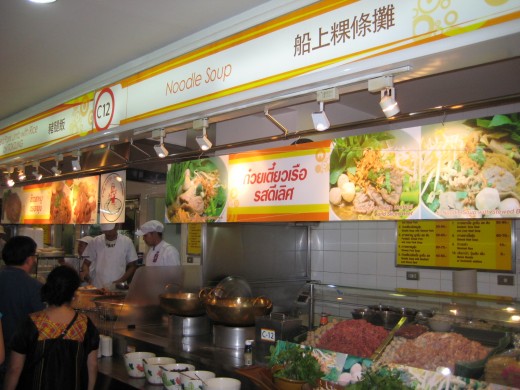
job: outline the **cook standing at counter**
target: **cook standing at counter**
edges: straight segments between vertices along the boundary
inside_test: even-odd
[[[113,289],[115,283],[130,281],[137,267],[137,261],[138,257],[133,243],[128,237],[118,234],[116,224],[102,224],[101,228],[104,234],[94,237],[83,253],[84,259],[80,275],[83,281],[91,281],[94,286],[98,288]],[[90,268],[92,264],[95,268],[95,275],[90,276]]]
[[[180,265],[180,256],[178,251],[175,247],[163,240],[162,235],[164,228],[163,224],[156,220],[150,220],[142,225],[140,229],[136,233],[137,236],[142,236],[146,244],[149,248],[146,258],[145,263],[146,266],[176,266]]]

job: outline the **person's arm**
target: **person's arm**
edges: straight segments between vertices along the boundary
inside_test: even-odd
[[[95,387],[95,385],[97,377],[98,368],[97,349],[92,351],[88,354],[87,360],[88,376],[88,390],[93,390]]]
[[[91,281],[90,278],[90,273],[89,275],[90,269],[91,261],[86,259],[84,259],[81,269],[80,274],[80,280],[84,281],[88,283]]]
[[[126,272],[118,279],[112,282],[115,283],[119,283],[131,280],[137,268],[137,260],[134,261],[129,263],[127,266]]]
[[[0,365],[4,362],[5,358],[5,345],[3,336],[3,332],[1,318],[1,314],[0,317]]]
[[[4,390],[15,390],[17,386],[25,361],[25,355],[18,353],[14,351],[11,351],[8,367],[5,378],[4,385]]]

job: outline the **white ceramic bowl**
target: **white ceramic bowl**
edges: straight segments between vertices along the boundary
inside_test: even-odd
[[[203,386],[203,390],[240,390],[241,386],[241,382],[237,379],[225,377],[217,377],[206,380]]]
[[[198,390],[203,389],[203,385],[208,379],[215,378],[215,373],[210,371],[195,370],[193,371],[186,371],[181,374],[181,382],[183,390]]]
[[[151,358],[156,356],[155,353],[147,352],[132,352],[124,355],[125,367],[129,376],[137,378],[145,378],[145,371],[143,359]]]
[[[169,357],[153,357],[149,358],[145,358],[144,361],[145,375],[148,382],[152,384],[162,384],[162,370],[160,366],[167,364],[171,364],[176,363],[176,359]]]
[[[182,390],[182,383],[181,378],[184,372],[191,371],[195,371],[195,366],[190,364],[180,363],[170,364],[162,365],[163,368],[162,373],[162,382],[164,386],[167,390]]]

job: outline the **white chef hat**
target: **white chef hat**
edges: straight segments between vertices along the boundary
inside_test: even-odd
[[[142,236],[148,233],[153,232],[163,232],[164,228],[163,224],[160,222],[156,220],[150,220],[142,225],[140,229],[136,231],[136,235],[138,236]]]
[[[90,244],[92,242],[93,238],[94,237],[89,236],[85,236],[80,238],[76,241],[79,241],[83,242],[87,244]]]
[[[100,227],[101,225],[101,230],[104,231],[109,231],[114,229],[115,228],[115,224],[114,223],[110,223],[108,224],[101,224]]]

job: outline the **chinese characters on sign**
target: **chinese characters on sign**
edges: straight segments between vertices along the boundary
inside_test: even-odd
[[[294,40],[294,56],[302,56],[316,50],[322,49],[332,45],[348,44],[349,41],[365,37],[369,34],[373,34],[388,30],[395,26],[394,5],[389,5],[375,9],[370,13],[362,13],[359,15],[334,22],[329,28],[320,26],[316,32],[306,32],[302,34],[298,34]]]

